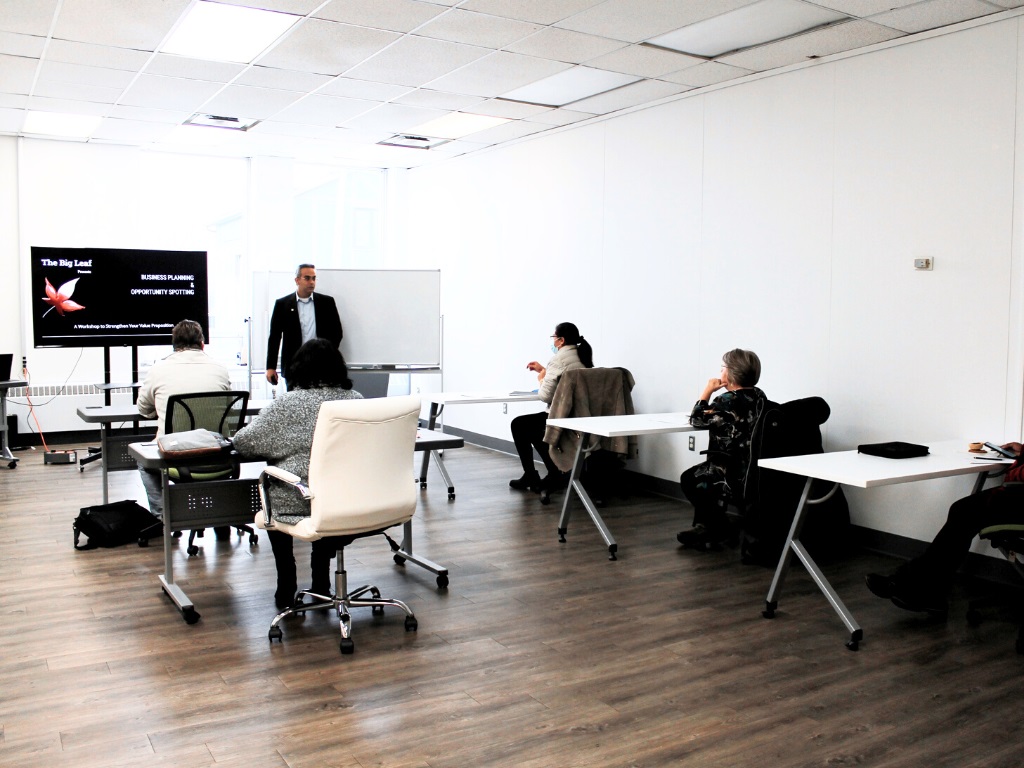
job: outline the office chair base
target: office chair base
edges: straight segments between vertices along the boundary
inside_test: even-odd
[[[402,601],[382,597],[378,588],[372,585],[364,585],[350,593],[346,593],[346,574],[342,571],[336,573],[336,596],[324,595],[308,590],[302,590],[297,593],[294,604],[277,615],[272,622],[267,636],[271,644],[275,639],[283,642],[283,633],[279,623],[286,617],[316,610],[337,610],[341,637],[339,649],[343,655],[354,653],[354,643],[351,637],[351,617],[349,608],[370,607],[373,616],[383,616],[385,605],[401,609],[405,614],[404,627],[406,632],[418,631],[418,621],[410,608]],[[302,602],[307,595],[314,601],[310,603]],[[370,597],[364,597],[368,592]]]

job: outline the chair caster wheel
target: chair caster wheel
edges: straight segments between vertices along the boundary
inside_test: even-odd
[[[171,535],[173,539],[180,539],[182,536],[182,532],[180,531],[173,531]]]
[[[252,533],[249,537],[249,544],[252,546],[258,545],[259,539],[258,535]]]
[[[438,575],[436,581],[437,585],[439,589],[446,589],[449,584],[449,577],[446,575]]]
[[[400,555],[396,554],[393,557],[393,558],[396,565],[403,566],[405,565],[405,558]]]
[[[280,627],[272,627],[268,633],[268,638],[271,643],[275,640],[282,641],[283,634]]]
[[[775,618],[775,610],[778,604],[774,602],[766,602],[766,606],[762,613],[763,618],[770,619]]]
[[[846,648],[851,651],[855,651],[859,650],[859,642],[855,640],[851,640],[845,643]]]
[[[455,500],[455,493],[449,493],[448,496],[448,500],[451,501]]]
[[[190,606],[182,610],[182,616],[186,624],[193,625],[197,623],[200,618],[200,614],[196,611],[194,607]]]
[[[343,638],[340,643],[340,652],[344,655],[351,655],[354,651],[354,642],[349,638]]]
[[[417,619],[413,616],[407,616],[405,619],[405,630],[408,632],[412,631],[413,632],[417,631],[418,627],[418,623]]]
[[[140,548],[144,548],[149,546],[149,540],[147,539],[140,538],[137,543]]]
[[[188,555],[193,556],[197,555],[199,551],[199,547],[196,545],[189,545],[186,550]]]
[[[384,616],[384,610],[383,606],[373,606],[371,609],[371,614],[374,616]]]

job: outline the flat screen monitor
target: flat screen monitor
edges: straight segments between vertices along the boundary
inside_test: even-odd
[[[31,250],[32,314],[34,347],[91,347],[165,345],[170,343],[172,327],[182,319],[196,320],[202,326],[205,338],[209,340],[207,253],[203,251],[181,251],[93,248],[66,248],[33,246]]]

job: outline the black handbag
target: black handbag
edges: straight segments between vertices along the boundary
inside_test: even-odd
[[[149,539],[163,536],[162,521],[132,499],[118,502],[82,508],[73,525],[74,531],[74,545],[76,550],[116,547],[135,541],[141,546],[145,546]],[[83,545],[79,544],[81,534],[87,536],[87,543]]]
[[[858,453],[892,459],[902,459],[925,456],[929,454],[928,446],[898,441],[858,445]]]

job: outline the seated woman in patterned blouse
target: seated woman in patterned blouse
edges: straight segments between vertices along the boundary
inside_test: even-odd
[[[307,480],[313,434],[321,404],[326,401],[362,398],[360,393],[353,390],[346,364],[339,350],[326,339],[312,339],[301,346],[291,362],[291,390],[275,400],[233,438],[234,447],[243,455],[264,457],[269,464],[280,467]],[[279,609],[292,605],[297,589],[296,565],[293,554],[293,536],[274,530],[268,530],[277,570],[277,588],[274,601]],[[329,537],[313,542],[310,562],[312,579],[311,591],[327,596],[331,586],[330,563],[336,551],[335,541]],[[290,524],[310,515],[309,504],[290,488],[272,486],[269,491],[274,518]]]
[[[724,354],[720,377],[709,379],[691,413],[690,422],[692,426],[710,430],[706,461],[683,472],[680,481],[684,495],[694,506],[693,527],[677,534],[677,540],[686,548],[702,550],[717,549],[731,534],[725,510],[729,502],[741,495],[750,451],[750,440],[754,425],[766,402],[765,394],[755,386],[760,379],[761,361],[753,351],[734,349]],[[725,392],[709,402],[712,395],[723,387]]]

